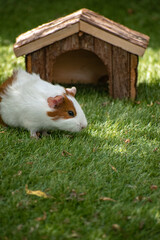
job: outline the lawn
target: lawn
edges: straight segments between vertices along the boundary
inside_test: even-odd
[[[13,52],[13,45],[18,35],[43,23],[70,13],[83,7],[93,10],[111,19],[150,36],[150,44],[143,57],[139,59],[138,84],[138,94],[135,102],[124,100],[113,100],[104,91],[93,88],[78,88],[77,99],[82,105],[88,121],[88,127],[80,133],[71,133],[58,131],[52,132],[49,137],[44,137],[37,141],[29,138],[29,133],[22,129],[7,128],[0,126],[0,240],[38,240],[42,239],[53,240],[77,239],[88,240],[121,240],[125,239],[134,240],[160,240],[160,234],[160,13],[159,1],[139,0],[132,1],[80,0],[39,1],[23,0],[19,1],[13,0],[0,0],[0,83],[11,75],[13,69],[19,66],[24,67],[24,57],[16,58]],[[35,191],[39,190],[48,195],[43,196],[31,195],[29,190]]]

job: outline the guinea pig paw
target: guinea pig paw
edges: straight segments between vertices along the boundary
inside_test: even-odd
[[[46,132],[48,131],[42,131],[42,136],[45,137],[49,136],[50,135]]]
[[[31,131],[30,132],[30,137],[37,140],[39,139],[39,134],[37,132]]]

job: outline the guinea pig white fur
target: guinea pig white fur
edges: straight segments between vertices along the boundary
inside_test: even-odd
[[[14,73],[12,77],[10,78],[0,86],[0,117],[2,122],[7,125],[15,127],[22,127],[30,131],[32,137],[37,137],[36,133],[40,131],[44,131],[57,129],[69,131],[73,132],[77,132],[81,130],[87,126],[87,121],[84,113],[78,102],[75,100],[76,89],[75,87],[69,88],[65,88],[59,85],[54,85],[41,79],[36,73],[31,74],[21,69]]]

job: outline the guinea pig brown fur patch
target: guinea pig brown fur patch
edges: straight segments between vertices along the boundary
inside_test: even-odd
[[[0,87],[0,94],[5,94],[5,89],[10,85],[12,85],[12,82],[17,79],[16,78],[17,73],[16,71],[12,73],[14,74],[6,80]],[[1,114],[0,117],[0,124],[6,126],[7,126],[4,122],[1,117]],[[0,97],[0,103],[2,101],[2,97]]]
[[[71,100],[67,98],[66,94],[64,94],[63,97],[63,102],[58,105],[59,106],[54,107],[54,110],[52,111],[47,112],[47,115],[53,119],[53,120],[57,120],[61,118],[66,119],[72,118],[76,116],[77,114],[77,113],[73,104]],[[74,115],[70,115],[69,112],[72,112],[73,114]]]
[[[4,94],[5,93],[5,89],[10,85],[12,85],[13,81],[17,80],[16,79],[17,73],[17,71],[14,71],[12,76],[10,77],[3,83],[2,84],[0,87],[0,95],[1,93]]]

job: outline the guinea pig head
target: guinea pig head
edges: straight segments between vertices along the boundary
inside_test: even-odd
[[[47,114],[53,122],[53,126],[61,130],[71,131],[72,132],[76,132],[80,131],[86,127],[87,125],[87,121],[84,113],[81,107],[74,97],[76,93],[76,89],[77,88],[73,87],[71,88],[67,88],[65,93],[61,95],[58,95],[54,97],[50,97],[47,99],[48,105],[52,111],[48,111]]]

